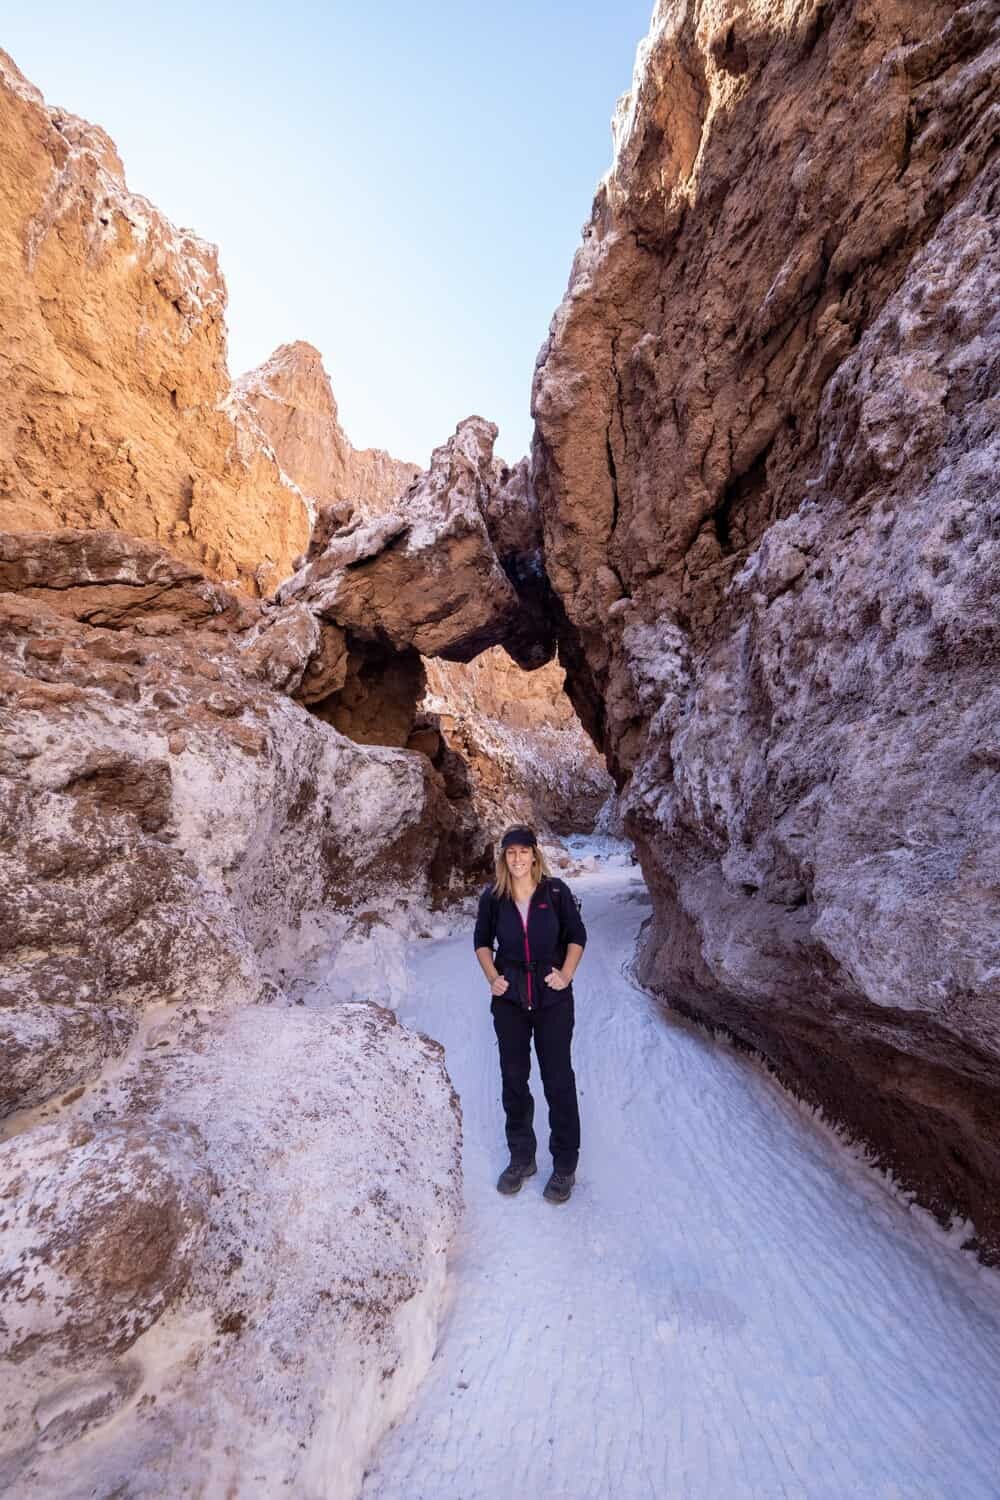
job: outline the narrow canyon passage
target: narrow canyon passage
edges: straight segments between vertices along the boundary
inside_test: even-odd
[[[400,1018],[442,1041],[464,1112],[465,1223],[452,1259],[450,1308],[432,1369],[408,1415],[377,1452],[363,1490],[365,1500],[496,1500],[507,1495],[563,1500],[739,1500],[846,1500],[993,1500],[1000,1471],[1000,1279],[954,1248],[919,1210],[915,1214],[751,1062],[664,1014],[623,976],[647,904],[639,873],[618,855],[572,883],[583,899],[590,940],[578,980],[575,1056],[585,1137],[576,1192],[566,1207],[552,1207],[540,1197],[549,1159],[516,1199],[502,1199],[492,1184],[504,1160],[495,1048],[486,995],[467,933],[421,944],[412,964],[414,984]],[[535,1119],[546,1137],[543,1103]]]

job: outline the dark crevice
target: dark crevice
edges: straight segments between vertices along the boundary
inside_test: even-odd
[[[610,425],[606,432],[606,450],[608,470],[611,482],[612,492],[612,514],[610,531],[613,536],[617,528],[620,510],[620,501],[617,476],[617,470],[614,457],[611,436]]]
[[[715,60],[720,68],[732,75],[737,76],[746,72],[749,65],[749,58],[746,46],[736,36],[734,25],[730,25],[721,44],[713,49]]]
[[[802,51],[803,59],[807,59],[811,56],[829,25],[829,12],[827,4],[823,3],[819,5],[803,36]]]
[[[911,160],[912,147],[916,132],[916,121],[912,107],[907,113],[904,132],[904,138],[902,147],[900,164],[896,174],[897,181],[905,175],[909,168]]]
[[[769,523],[766,511],[767,480],[766,467],[773,443],[773,438],[747,469],[733,478],[726,486],[719,504],[712,515],[717,539],[722,553],[728,555],[744,550],[755,542]]]
[[[617,469],[613,448],[612,433],[614,418],[613,414],[606,427],[606,454],[607,466],[612,488],[612,514],[609,540],[615,536],[620,516],[620,494]],[[611,371],[615,384],[615,406],[624,452],[627,457],[628,447],[624,413],[624,403],[622,386],[618,363],[618,348],[617,339],[613,339],[611,346]]]

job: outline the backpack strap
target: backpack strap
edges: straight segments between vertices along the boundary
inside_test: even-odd
[[[568,896],[572,899],[579,913],[582,909],[582,904],[580,898],[570,891],[566,885],[556,878],[550,878],[549,885],[552,896],[558,898],[556,903],[561,915],[565,914],[566,908],[565,903]]]

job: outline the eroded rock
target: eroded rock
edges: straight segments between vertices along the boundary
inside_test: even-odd
[[[126,1488],[135,1495],[290,1487],[304,1496],[356,1494],[367,1455],[380,1435],[398,1418],[430,1364],[444,1291],[445,1253],[460,1211],[460,1115],[437,1045],[404,1030],[390,1013],[366,1004],[343,1004],[327,1015],[279,1004],[240,1007],[205,1024],[183,1020],[172,1042],[130,1057],[106,1089],[77,1103],[73,1120],[36,1127],[0,1147],[0,1336],[15,1379],[5,1382],[0,1482],[22,1492],[73,1496]]]
[[[350,742],[292,702],[287,693],[321,693],[346,675],[346,663],[323,656],[333,631],[297,605],[261,620],[261,611],[139,542],[130,560],[123,532],[55,534],[44,552],[39,538],[21,535],[0,540],[7,581],[21,592],[0,594],[0,697],[5,731],[0,749],[0,917],[3,1000],[4,1111],[32,1107],[88,1076],[128,1043],[143,1009],[195,999],[203,1009],[231,1005],[331,938],[337,911],[377,893],[442,891],[477,863],[473,820],[450,806],[441,779],[422,758]],[[151,637],[145,608],[117,614],[99,595],[156,588],[151,608],[177,628]],[[42,588],[42,555],[59,560],[58,587]],[[108,543],[114,566],[94,566],[94,547],[102,558]],[[87,609],[65,607],[85,586]],[[412,713],[395,739],[405,745]]]
[[[481,875],[475,820],[449,801],[442,777],[422,755],[350,741],[289,697],[336,678],[335,630],[301,606],[250,605],[146,544],[90,532],[0,538],[8,592],[0,592],[0,1109],[0,1334],[4,1363],[0,1487],[64,1495],[122,1488],[141,1494],[255,1486],[293,1486],[302,1494],[353,1493],[370,1446],[401,1411],[430,1360],[443,1292],[444,1254],[458,1214],[460,1129],[457,1106],[438,1050],[371,1005],[342,1006],[331,1016],[290,1003],[312,960],[336,971],[339,945],[355,943],[355,915],[403,912]],[[264,1447],[245,1439],[285,1413]]]
[[[336,401],[318,349],[301,341],[279,347],[263,365],[239,378],[233,387],[241,400],[254,411],[283,471],[320,510],[335,504],[353,506],[366,516],[389,508],[419,474],[419,466],[393,458],[381,449],[354,449],[340,425]]]
[[[616,124],[616,164],[603,184],[536,374],[534,482],[542,507],[548,572],[567,612],[562,650],[570,694],[605,745],[656,901],[641,970],[673,1002],[730,1030],[762,1052],[796,1088],[863,1136],[938,1212],[970,1214],[991,1251],[1000,1246],[996,1185],[1000,1178],[996,833],[1000,808],[992,749],[996,703],[997,453],[999,328],[988,288],[1000,271],[995,151],[1000,18],[992,3],[929,6],[914,37],[909,8],[866,4],[757,9],[691,2],[659,6]]]
[[[353,517],[331,533],[324,551],[283,585],[276,595],[280,603],[303,602],[321,617],[351,631],[357,638],[456,661],[467,661],[493,644],[506,644],[513,655],[531,657],[530,665],[537,665],[538,641],[524,642],[520,600],[498,559],[486,522],[496,480],[492,453],[497,428],[479,417],[460,423],[453,438],[433,452],[430,469],[416,480],[394,508],[368,519]]]
[[[0,279],[5,305],[2,350],[4,376],[0,398],[0,531],[115,528],[168,546],[175,555],[218,578],[234,579],[250,593],[266,593],[290,571],[291,560],[306,547],[311,523],[310,506],[296,486],[283,475],[251,409],[231,394],[225,359],[225,287],[214,247],[169,223],[149,201],[129,191],[115,147],[103,130],[46,104],[4,53],[0,57],[0,118],[6,147],[0,169],[5,229],[0,255]]]
[[[425,711],[409,741],[410,747],[423,750],[446,777],[461,783],[476,809],[479,819],[495,840],[511,823],[526,823],[542,831],[560,835],[592,831],[598,812],[613,788],[603,760],[584,731],[564,691],[564,671],[554,662],[526,674],[500,647],[496,647],[466,665],[428,660]]]
[[[163,1130],[136,1122],[126,1125],[45,1124],[0,1146],[0,1179],[7,1189],[1,1211],[3,1250],[0,1265],[0,1355],[18,1364],[38,1355],[55,1370],[124,1353],[184,1290],[204,1234],[212,1185],[195,1131]]]

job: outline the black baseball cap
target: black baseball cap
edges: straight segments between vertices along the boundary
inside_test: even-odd
[[[518,826],[507,830],[503,836],[501,844],[501,852],[512,846],[526,846],[532,848],[537,848],[538,841],[536,835],[530,828],[523,826]]]

